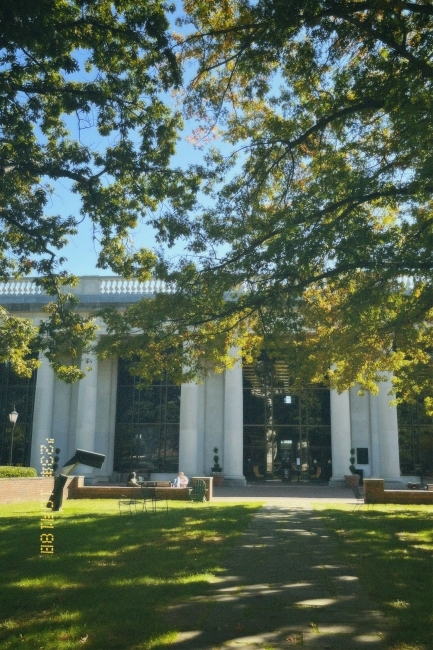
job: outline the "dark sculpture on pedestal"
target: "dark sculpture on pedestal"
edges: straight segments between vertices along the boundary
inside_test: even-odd
[[[79,449],[77,449],[73,457],[65,464],[60,472],[54,477],[54,487],[47,505],[47,507],[52,509],[54,511],[58,511],[61,509],[63,498],[63,488],[71,472],[80,464],[86,465],[100,469],[105,459],[105,455]]]

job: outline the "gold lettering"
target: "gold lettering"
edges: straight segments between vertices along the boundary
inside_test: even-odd
[[[40,551],[41,554],[54,554],[54,546],[41,546]]]

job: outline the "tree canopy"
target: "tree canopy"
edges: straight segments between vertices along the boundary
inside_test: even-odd
[[[168,370],[180,381],[204,372],[209,362],[222,369],[234,362],[228,350],[238,347],[248,360],[263,348],[286,361],[295,386],[321,380],[341,390],[356,383],[375,392],[377,378],[391,370],[401,398],[425,395],[427,408],[433,413],[432,338],[433,162],[432,76],[433,3],[384,0],[214,0],[184,0],[183,34],[171,41],[163,2],[49,0],[36,8],[22,0],[2,11],[1,121],[2,219],[4,226],[2,276],[34,269],[53,293],[70,279],[59,274],[53,253],[77,225],[73,218],[44,215],[49,179],[67,179],[82,199],[82,214],[91,218],[101,243],[100,267],[108,265],[118,274],[145,277],[152,269],[175,288],[172,292],[135,304],[123,314],[108,310],[102,314],[109,328],[98,349],[101,355],[117,352],[136,359],[134,370],[146,378]],[[192,140],[206,152],[206,165],[187,175],[168,167],[181,117],[168,111],[160,92],[180,86],[179,60],[196,72],[183,94],[185,114],[199,125]],[[59,298],[46,329],[53,363],[71,350],[68,332],[75,332],[74,349],[93,336],[93,322],[80,319]],[[124,246],[128,230],[145,210],[156,210],[163,200],[168,207],[150,217],[162,245],[170,246],[179,238],[185,242],[185,255],[175,261],[144,251],[128,255]],[[96,149],[69,135],[66,117],[75,116],[82,130],[89,122],[103,139],[104,146]],[[202,203],[193,202],[200,179]],[[24,350],[26,331],[21,332],[20,346]]]
[[[358,382],[364,389],[377,390],[375,380],[388,371],[394,372],[395,388],[404,399],[424,394],[429,412],[433,412],[431,367],[433,300],[432,282],[433,220],[432,209],[433,173],[433,2],[405,2],[389,0],[250,0],[185,0],[186,21],[193,33],[177,38],[185,60],[196,64],[196,73],[186,93],[186,113],[200,120],[195,139],[198,148],[215,139],[215,147],[207,156],[207,199],[188,221],[187,255],[176,266],[166,263],[166,278],[178,287],[173,297],[158,297],[150,315],[146,305],[137,305],[126,315],[122,325],[144,323],[151,354],[144,353],[143,364],[150,369],[155,352],[173,346],[173,330],[183,343],[177,365],[192,366],[220,341],[220,355],[242,338],[248,354],[263,345],[271,354],[285,358],[295,384],[322,380],[342,390]],[[178,223],[163,221],[155,224],[166,242]],[[113,338],[121,329],[112,321]]]
[[[43,333],[47,354],[66,380],[82,376],[79,371],[63,366],[60,357],[73,356],[90,342],[95,330],[92,319],[82,319],[68,308],[67,300],[61,293],[62,286],[74,284],[74,279],[62,266],[61,250],[75,232],[80,219],[89,218],[100,251],[97,265],[124,276],[148,277],[156,256],[148,250],[131,251],[127,245],[129,234],[142,216],[159,209],[164,200],[168,210],[178,214],[191,207],[196,180],[169,165],[181,124],[181,115],[170,111],[162,94],[180,85],[182,73],[173,51],[167,15],[175,9],[161,0],[46,0],[36,3],[26,0],[0,3],[0,280],[31,273],[36,274],[44,289],[56,298],[48,309],[51,315]],[[9,341],[0,350],[0,360],[10,359],[10,350],[14,349],[13,362],[22,371],[31,371],[34,364],[25,360],[31,340],[36,347],[41,347],[42,339],[36,344],[33,327],[17,328],[15,321],[6,315],[2,320],[0,339]],[[52,215],[49,202],[58,181],[66,184],[81,200],[81,215]]]

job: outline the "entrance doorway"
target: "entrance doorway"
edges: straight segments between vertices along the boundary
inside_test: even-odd
[[[288,481],[311,480],[328,480],[332,474],[331,454],[330,398],[328,389],[320,386],[310,386],[302,391],[295,393],[290,389],[290,381],[286,365],[282,362],[263,359],[252,365],[245,365],[243,371],[244,417],[244,472],[248,480],[270,479]]]

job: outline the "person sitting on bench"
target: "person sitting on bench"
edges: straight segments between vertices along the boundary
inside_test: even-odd
[[[184,472],[180,471],[173,484],[174,487],[182,488],[186,488],[188,485],[188,481],[189,481],[188,477],[185,476]]]
[[[130,487],[140,487],[140,483],[137,481],[136,474],[135,472],[131,472],[128,477],[127,482],[127,486]]]

